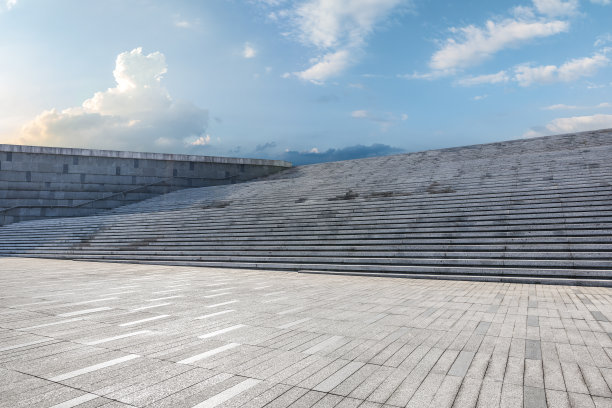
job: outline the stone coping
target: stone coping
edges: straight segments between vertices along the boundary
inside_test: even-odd
[[[141,152],[88,149],[52,147],[2,144],[1,144],[0,145],[0,152],[14,152],[19,153],[42,154],[74,156],[101,157],[128,159],[159,160],[164,161],[184,161],[223,164],[265,165],[283,167],[292,167],[292,163],[281,160],[275,160],[210,156]]]

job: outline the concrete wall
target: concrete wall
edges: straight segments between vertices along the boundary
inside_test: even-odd
[[[56,216],[69,216],[88,215],[100,209],[107,209],[131,203],[179,189],[233,183],[254,179],[274,173],[292,166],[288,162],[273,160],[130,152],[12,145],[0,144],[0,225],[27,219]]]

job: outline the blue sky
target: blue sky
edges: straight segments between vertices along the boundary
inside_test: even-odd
[[[419,0],[252,0],[163,1],[0,0],[0,142],[24,144],[288,159],[300,163],[465,145],[591,129],[612,127],[612,0],[455,1]]]

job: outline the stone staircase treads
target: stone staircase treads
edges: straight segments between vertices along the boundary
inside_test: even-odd
[[[86,217],[25,221],[0,228],[0,255],[115,262],[286,270],[305,273],[324,273],[378,276],[612,286],[612,129],[588,132],[297,167],[254,181],[238,184],[185,189]]]

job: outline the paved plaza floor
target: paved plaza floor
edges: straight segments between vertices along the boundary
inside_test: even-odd
[[[336,407],[343,408],[358,407],[612,407],[612,288],[335,276],[244,270],[79,262],[38,259],[1,258],[0,263],[0,406],[5,407]]]

